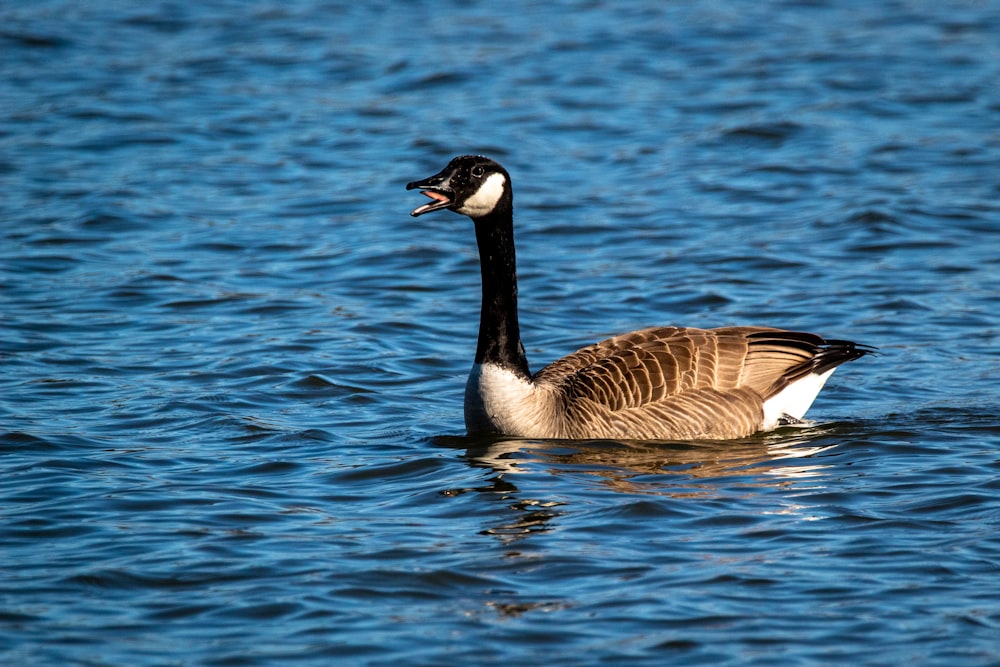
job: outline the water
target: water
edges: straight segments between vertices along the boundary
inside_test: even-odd
[[[995,2],[854,2],[325,3],[295,2],[130,3],[8,2],[0,11],[0,214],[0,444],[1,450],[0,659],[9,665],[361,664],[902,664],[1000,664],[1000,345],[1000,86],[1000,6]],[[732,443],[528,442],[464,437],[460,402],[478,328],[478,270],[471,224],[456,215],[407,216],[422,199],[402,186],[439,170],[453,154],[485,151],[509,167],[516,187],[523,334],[533,368],[602,336],[654,324],[766,324],[817,331],[878,346],[883,354],[842,367],[810,412],[817,424]]]

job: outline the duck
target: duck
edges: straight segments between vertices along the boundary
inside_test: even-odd
[[[531,373],[520,334],[511,176],[497,161],[481,155],[464,155],[453,158],[438,174],[406,184],[406,190],[417,190],[432,200],[412,210],[413,218],[446,209],[472,219],[479,253],[482,296],[476,353],[464,392],[464,419],[468,435],[493,434],[519,438],[573,440],[730,440],[800,422],[836,367],[874,352],[876,348],[845,340],[828,340],[817,334],[762,326],[727,326],[716,328],[661,326],[629,332],[589,345]]]

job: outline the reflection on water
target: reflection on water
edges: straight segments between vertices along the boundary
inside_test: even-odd
[[[835,466],[817,459],[840,447],[831,434],[836,427],[802,426],[737,441],[714,442],[578,441],[521,439],[502,437],[437,437],[437,445],[466,450],[463,457],[472,467],[485,468],[494,473],[481,485],[471,488],[445,490],[444,495],[455,496],[468,492],[487,493],[506,503],[510,512],[504,513],[504,521],[483,527],[480,534],[495,536],[507,547],[533,535],[553,530],[557,519],[580,508],[569,508],[570,501],[557,497],[525,497],[517,483],[521,475],[532,489],[539,486],[532,476],[542,474],[560,478],[582,490],[591,487],[607,489],[629,496],[648,496],[692,500],[718,499],[736,489],[786,488],[796,493],[821,491],[825,486],[824,473]],[[812,521],[811,506],[792,498],[781,498],[758,510],[760,514],[785,514]]]
[[[510,484],[509,479],[502,483],[502,475],[524,473],[529,466],[546,463],[554,474],[561,472],[583,473],[599,478],[607,487],[630,493],[647,493],[677,495],[710,488],[699,484],[699,480],[742,476],[747,484],[774,484],[817,478],[828,465],[811,459],[838,446],[829,442],[829,429],[803,426],[736,441],[714,442],[584,441],[554,441],[506,438],[468,444],[465,456],[470,463],[491,468],[498,473],[497,484]]]
[[[481,533],[498,537],[505,544],[510,544],[535,533],[545,532],[551,529],[551,521],[562,514],[557,508],[564,503],[553,501],[544,501],[532,499],[526,499],[511,503],[509,507],[514,513],[511,521],[498,525],[485,528]]]

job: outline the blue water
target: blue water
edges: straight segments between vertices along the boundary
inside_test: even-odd
[[[689,2],[325,3],[312,1],[91,3],[38,1],[0,5],[0,663],[14,665],[642,664],[647,665],[1000,665],[1000,4],[993,2]],[[464,437],[461,394],[474,351],[479,305],[477,254],[469,220],[446,212],[413,219],[407,213],[423,200],[403,187],[465,152],[485,152],[505,164],[514,178],[523,334],[533,368],[604,336],[649,325],[763,324],[808,330],[878,346],[882,354],[841,367],[810,413],[816,424],[731,443],[538,442]]]

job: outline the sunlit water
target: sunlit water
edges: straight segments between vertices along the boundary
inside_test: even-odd
[[[0,452],[0,661],[9,665],[354,664],[909,664],[988,665],[1000,662],[1000,180],[1000,6],[995,2],[321,3],[317,2],[79,3],[38,1],[0,6]],[[478,327],[479,277],[471,224],[457,215],[407,216],[423,200],[402,185],[439,170],[454,153],[487,152],[510,168],[516,189],[523,334],[533,368],[608,334],[654,324],[769,324],[859,340],[882,351],[840,369],[810,413],[817,424],[732,443],[531,442],[465,438],[460,401]]]

